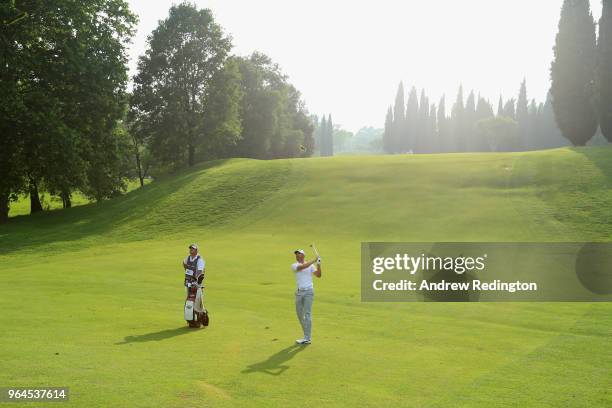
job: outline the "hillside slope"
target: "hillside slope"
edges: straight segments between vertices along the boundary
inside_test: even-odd
[[[359,239],[436,240],[521,240],[529,239],[568,240],[585,238],[608,239],[612,233],[612,214],[608,210],[612,204],[612,150],[607,148],[588,148],[505,154],[464,154],[404,156],[369,156],[267,161],[239,159],[212,162],[155,183],[111,201],[43,214],[13,218],[9,225],[0,227],[0,253],[16,248],[41,247],[51,243],[77,241],[80,248],[84,241],[124,242],[226,227],[262,231],[282,229],[295,222],[304,224],[305,231],[326,231],[354,236]]]
[[[612,229],[612,148],[587,148],[524,153],[346,157],[267,161],[238,159],[211,163],[157,182],[112,201],[28,217],[16,217],[0,228],[0,316],[1,384],[71,386],[70,406],[88,407],[277,406],[307,406],[503,407],[522,406],[611,407],[612,401],[611,304],[528,303],[466,304],[373,304],[360,302],[360,242],[368,241],[540,241],[610,240]],[[300,334],[293,307],[292,250],[316,241],[323,258],[323,278],[316,282],[313,345],[297,349],[292,343]],[[199,242],[207,262],[206,302],[212,313],[212,325],[205,330],[189,331],[182,320],[183,287],[180,263],[189,242]]]

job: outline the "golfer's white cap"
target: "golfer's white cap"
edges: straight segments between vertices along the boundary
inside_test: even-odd
[[[199,249],[197,244],[193,243],[189,245],[189,249],[193,249],[197,250]]]
[[[294,254],[299,254],[297,253],[304,255],[305,255],[305,251],[302,249],[297,249],[299,250],[296,250],[295,249]]]

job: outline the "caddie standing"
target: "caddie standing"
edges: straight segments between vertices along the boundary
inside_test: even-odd
[[[188,293],[187,282],[197,281],[199,286],[196,295],[194,310],[200,313],[205,311],[203,303],[203,291],[202,293],[205,269],[205,260],[200,256],[198,246],[196,243],[189,245],[189,255],[183,260],[183,266],[185,270],[185,280],[186,294]]]
[[[314,293],[312,274],[321,279],[321,259],[318,257],[311,261],[305,263],[305,253],[303,249],[293,251],[297,262],[292,264],[292,269],[295,274],[297,285],[297,289],[295,294],[296,310],[297,316],[303,330],[304,337],[295,341],[298,344],[310,344],[312,340],[311,334],[312,330],[312,309]]]

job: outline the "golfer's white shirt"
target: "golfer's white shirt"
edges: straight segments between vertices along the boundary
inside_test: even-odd
[[[292,269],[295,273],[297,285],[298,289],[306,289],[313,288],[313,280],[312,275],[316,270],[315,266],[312,265],[298,272],[298,268],[301,264],[297,262],[292,265]]]

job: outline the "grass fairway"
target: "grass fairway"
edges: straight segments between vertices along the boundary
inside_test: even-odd
[[[360,302],[360,242],[365,241],[609,241],[612,234],[612,148],[588,148],[525,153],[350,157],[268,161],[234,160],[213,162],[155,183],[112,201],[29,217],[19,216],[0,229],[0,386],[70,386],[68,407],[271,407],[340,406],[381,407],[612,407],[612,305],[576,303],[372,304]],[[293,342],[301,335],[293,306],[292,250],[315,240],[323,258],[323,279],[315,283],[313,345],[299,348]],[[191,241],[199,242],[207,264],[207,305],[211,312],[211,327],[189,331],[182,319],[183,295],[181,261]]]

